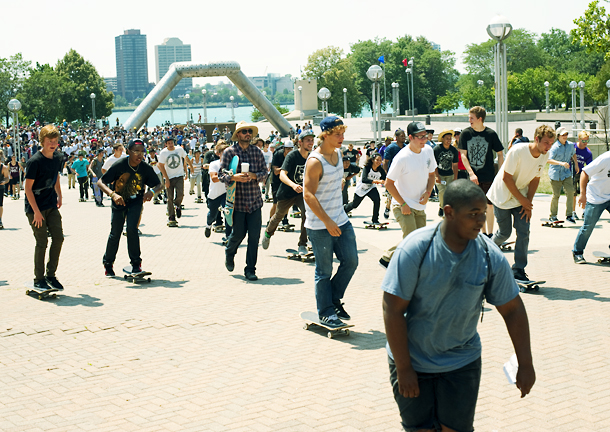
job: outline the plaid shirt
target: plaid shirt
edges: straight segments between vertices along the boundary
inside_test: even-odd
[[[231,177],[221,170],[228,170],[232,159],[236,154],[239,158],[237,173],[241,173],[241,163],[246,162],[250,164],[249,171],[257,175],[257,181],[252,180],[246,183],[236,182],[236,191],[234,207],[236,211],[251,213],[263,207],[262,195],[258,183],[264,182],[268,173],[263,153],[259,148],[253,145],[249,145],[247,149],[243,150],[238,144],[234,144],[223,152],[221,160],[221,168],[218,174],[219,180],[228,185],[231,183]]]

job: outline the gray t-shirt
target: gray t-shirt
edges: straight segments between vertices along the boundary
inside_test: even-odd
[[[412,231],[398,246],[389,265],[382,284],[383,290],[410,302],[406,315],[409,347],[412,365],[415,371],[426,373],[440,373],[458,369],[481,357],[481,343],[477,330],[477,324],[481,311],[481,303],[484,295],[487,302],[493,305],[503,305],[517,296],[519,291],[509,264],[498,247],[485,237],[470,242],[462,253],[456,254],[448,248],[439,229],[430,243],[436,225]],[[486,242],[490,257],[492,282],[488,289],[484,290],[488,275],[487,261],[481,239]],[[430,247],[419,269],[422,258],[428,243]],[[386,345],[387,352],[392,357],[390,346]]]

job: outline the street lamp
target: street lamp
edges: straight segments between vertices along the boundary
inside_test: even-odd
[[[502,143],[506,145],[509,139],[508,124],[508,109],[507,86],[507,70],[506,47],[503,41],[510,36],[512,30],[512,26],[506,17],[498,15],[491,20],[487,28],[488,35],[497,42],[495,46],[494,53],[495,80],[496,124],[497,131]]]
[[[231,116],[232,122],[235,122],[234,107],[234,102],[233,104],[234,98],[234,96],[230,96],[231,111],[232,115]]]
[[[304,120],[303,104],[302,97],[302,86],[298,86],[299,96],[299,103],[300,119],[301,121]]]
[[[407,111],[406,115],[408,115],[408,113],[409,109],[413,109],[412,105],[410,108],[411,100],[411,96],[412,90],[410,86],[410,80],[409,76],[412,72],[412,68],[406,68],[405,72],[407,73]]]
[[[96,125],[96,121],[95,104],[95,100],[96,96],[95,93],[91,93],[90,96],[92,103],[92,115],[94,123],[94,125]]]
[[[610,128],[610,80],[607,80],[606,82],[606,86],[608,90],[608,97],[607,116],[607,120],[606,129]]]
[[[576,116],[576,95],[575,91],[578,85],[576,81],[572,81],[568,84],[571,89],[572,93],[572,130],[574,131],[576,128],[577,119]]]
[[[545,89],[546,107],[546,113],[548,114],[550,113],[549,94],[549,87],[550,83],[547,81],[544,82]]]
[[[396,82],[392,82],[391,84],[392,92],[392,117],[396,117]]]
[[[584,92],[585,82],[583,81],[579,81],[578,85],[580,89],[580,104],[581,124],[581,129],[583,130],[585,129],[584,110]]]
[[[189,123],[189,102],[190,96],[188,93],[184,96],[186,100],[186,125],[190,124]]]
[[[343,88],[344,102],[344,118],[347,118],[347,88]]]
[[[13,114],[13,142],[15,146],[15,152],[17,156],[17,162],[20,163],[21,157],[21,150],[19,141],[18,128],[18,112],[21,108],[21,102],[16,99],[12,99],[7,104],[8,108]],[[18,176],[19,182],[19,190],[21,190],[21,175]]]
[[[324,87],[319,90],[318,94],[318,97],[322,102],[323,117],[326,117],[328,114],[328,108],[327,101],[331,96],[331,92],[326,88]]]
[[[170,105],[170,106],[171,124],[173,125],[174,124],[173,109],[173,103],[174,101],[171,97],[168,101]]]
[[[371,65],[367,71],[366,75],[372,82],[373,119],[374,123],[374,133],[376,144],[381,143],[381,130],[380,126],[381,116],[380,89],[380,82],[384,75],[382,68],[377,65]]]
[[[208,123],[207,122],[207,93],[206,89],[202,89],[203,100],[204,118],[204,124]]]

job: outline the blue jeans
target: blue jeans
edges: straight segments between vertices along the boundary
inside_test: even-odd
[[[222,213],[219,209],[219,207],[224,207],[225,205],[226,193],[214,199],[208,199],[207,204],[209,210],[207,216],[207,226],[212,226],[215,220],[217,225],[223,225]],[[232,227],[226,223],[226,220],[224,224],[225,228],[225,234],[228,239],[232,231]]]
[[[233,228],[231,234],[228,239],[228,243],[225,250],[227,259],[233,259],[236,253],[238,248],[248,233],[248,241],[247,245],[245,273],[255,273],[256,267],[259,241],[262,222],[262,214],[260,208],[251,213],[236,211],[233,212]]]
[[[96,203],[101,204],[103,200],[103,196],[102,193],[97,184],[98,179],[97,177],[93,177],[92,179],[93,193]]]
[[[498,231],[493,235],[492,240],[496,245],[500,245],[506,241],[510,236],[512,232],[511,224],[515,228],[516,234],[516,241],[515,245],[513,270],[516,269],[524,270],[527,265],[528,259],[528,252],[530,229],[530,222],[526,221],[525,216],[521,217],[522,206],[510,209],[500,209],[494,205],[494,213],[498,226]]]
[[[140,241],[138,233],[138,223],[142,210],[143,202],[131,203],[130,206],[119,209],[113,207],[111,214],[111,230],[108,238],[106,250],[103,259],[103,263],[111,265],[114,263],[122,234],[122,230],[126,220],[127,221],[126,228],[128,253],[132,266],[137,266],[141,264],[141,260]]]
[[[340,227],[342,234],[338,237],[332,237],[326,229],[317,230],[307,229],[307,233],[312,244],[316,264],[315,269],[315,294],[318,313],[320,317],[335,315],[334,304],[340,304],[349,283],[358,265],[358,255],[355,234],[350,221]],[[333,252],[340,264],[336,274],[332,277],[333,257]]]
[[[583,254],[586,245],[595,226],[604,210],[608,211],[610,214],[610,201],[602,204],[592,204],[587,201],[584,212],[584,219],[583,224],[579,231],[574,244],[573,251],[574,254]]]

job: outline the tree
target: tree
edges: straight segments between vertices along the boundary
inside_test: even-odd
[[[460,101],[460,95],[456,92],[452,92],[448,91],[445,95],[438,97],[436,104],[434,108],[442,112],[448,112],[459,107]]]
[[[459,78],[457,86],[459,90],[460,99],[465,107],[468,108],[475,106],[481,106],[485,108],[489,111],[495,110],[495,93],[492,85],[493,81],[484,81],[484,85],[479,85],[477,77],[473,75],[468,75],[464,74]]]
[[[387,67],[393,63],[390,57],[390,53],[392,46],[392,41],[377,38],[373,40],[359,41],[351,46],[351,53],[347,55],[353,66],[356,73],[356,78],[355,83],[361,94],[362,94],[360,104],[367,103],[371,110],[373,106],[372,95],[372,83],[369,79],[366,74],[370,66],[380,64],[378,59],[383,55],[385,59],[385,65],[383,66],[387,75]],[[381,91],[381,102],[384,106],[387,103],[384,91]],[[386,76],[386,82],[389,80]]]
[[[47,123],[54,123],[63,120],[63,106],[61,102],[62,95],[70,92],[68,84],[47,64],[41,65],[37,63],[35,68],[30,68],[28,77],[24,82],[22,88],[18,94],[18,98],[22,103],[22,108],[23,114],[26,120],[31,121],[37,120]]]
[[[549,33],[542,33],[538,41],[537,45],[543,52],[545,65],[557,71],[572,71],[580,73],[596,74],[602,66],[604,61],[604,54],[595,52],[587,53],[585,47],[581,44],[579,40],[571,38],[569,34],[560,29],[552,28]]]
[[[28,68],[30,67],[31,62],[23,60],[22,54],[18,53],[8,58],[0,58],[0,111],[5,113],[7,127],[9,122],[10,112],[7,106],[8,102],[17,95],[20,90],[27,75]]]
[[[610,21],[604,7],[599,4],[599,0],[594,0],[589,4],[588,8],[585,12],[584,16],[578,18],[573,21],[577,28],[572,30],[571,33],[573,40],[577,40],[585,46],[589,52],[596,52],[605,54],[605,60],[610,60]]]

